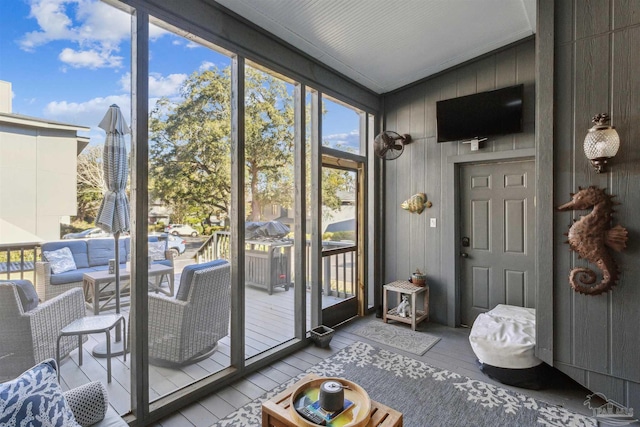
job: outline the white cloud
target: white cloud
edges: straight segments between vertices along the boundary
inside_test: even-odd
[[[332,147],[341,146],[348,146],[358,148],[360,143],[359,138],[359,130],[351,130],[353,131],[342,133],[337,133],[323,136],[324,141],[328,142],[328,146]]]
[[[199,67],[199,71],[202,72],[208,70],[209,70],[215,67],[215,64],[212,62],[208,61],[204,61]]]
[[[187,41],[186,47],[190,49],[193,49],[202,47],[203,46],[195,42],[191,41],[189,41],[188,43]]]
[[[90,127],[96,127],[105,115],[110,105],[117,104],[121,109],[125,117],[128,124],[130,124],[131,101],[129,95],[112,95],[105,97],[97,97],[84,102],[53,101],[46,105],[43,116],[57,121]]]
[[[178,95],[181,86],[188,76],[185,74],[170,74],[167,76],[163,76],[158,73],[150,73],[149,78],[149,96],[160,97],[164,96],[171,97]]]
[[[117,55],[120,44],[124,41],[129,43],[131,31],[131,19],[130,15],[114,7],[108,5],[98,0],[31,0],[30,17],[37,21],[39,29],[25,34],[19,41],[21,48],[27,51],[34,51],[38,47],[54,41],[68,41],[77,46],[75,49],[68,47],[64,48],[58,56],[61,61],[75,68],[86,67],[91,68],[112,67],[116,68],[121,67],[123,58]]]
[[[64,48],[59,56],[60,61],[74,68],[87,68],[94,69],[107,67],[114,68],[120,68],[122,65],[122,57],[115,56],[111,55],[107,52],[99,52],[95,50],[76,51],[70,48]]]
[[[156,98],[165,97],[174,98],[179,96],[181,86],[188,76],[185,74],[171,74],[164,76],[159,73],[150,73],[149,78],[149,98]],[[124,73],[119,81],[120,87],[124,93],[131,93],[131,73]]]
[[[31,51],[36,47],[47,43],[52,40],[67,39],[76,39],[77,35],[71,28],[72,22],[70,18],[66,15],[65,0],[41,0],[31,2],[30,17],[35,18],[42,31],[28,32],[20,42],[21,48]]]

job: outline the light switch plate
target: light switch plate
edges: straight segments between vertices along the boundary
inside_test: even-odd
[[[435,228],[437,226],[437,222],[436,218],[430,218],[430,226],[431,228]]]

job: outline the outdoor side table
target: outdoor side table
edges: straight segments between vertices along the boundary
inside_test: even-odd
[[[414,332],[417,324],[429,317],[429,289],[428,285],[421,286],[415,285],[407,281],[400,280],[389,283],[383,286],[383,320],[386,324],[389,319],[405,323],[410,324]],[[398,300],[400,300],[400,294],[409,294],[411,297],[411,310],[410,317],[405,317],[398,315],[397,308],[388,309],[388,292],[398,292]],[[416,302],[418,294],[424,294],[423,306],[423,310],[418,310]]]
[[[122,336],[123,342],[126,342],[126,322],[124,316],[120,314],[106,314],[108,315],[89,316],[78,319],[61,329],[57,342],[56,355],[56,361],[59,367],[60,359],[60,339],[65,336],[77,336],[79,348],[78,364],[82,365],[83,350],[82,345],[82,338],[84,334],[105,333],[107,351],[106,355],[107,361],[107,369],[108,383],[111,383],[111,343],[110,330],[120,324],[122,325]],[[60,377],[60,368],[58,368],[58,381]],[[126,352],[124,352],[124,359],[126,362]]]

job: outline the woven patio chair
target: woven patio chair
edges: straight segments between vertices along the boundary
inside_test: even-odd
[[[72,289],[25,312],[17,287],[13,282],[2,282],[0,286],[0,382],[15,378],[34,365],[46,359],[55,358],[57,338],[61,329],[73,321],[85,316],[85,303],[82,289]],[[79,345],[76,337],[64,337],[60,344],[61,357],[65,357]]]
[[[216,348],[219,340],[228,335],[230,316],[230,264],[226,261],[219,260],[207,263],[188,266],[182,272],[180,286],[174,298],[158,294],[150,294],[148,303],[149,359],[152,364],[163,366],[179,366],[194,363],[208,357]]]

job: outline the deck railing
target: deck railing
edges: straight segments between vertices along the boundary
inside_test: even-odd
[[[323,261],[323,295],[331,295],[340,298],[347,298],[355,295],[356,278],[355,257],[357,246],[351,242],[323,241],[322,257]],[[230,259],[230,232],[221,231],[215,233],[206,240],[196,252],[195,259],[199,263],[221,258]],[[267,251],[269,247],[280,244],[279,242],[267,240],[263,241],[255,240],[246,240],[248,250],[262,250]],[[310,276],[310,243],[308,240],[306,246],[307,270],[307,283],[311,283]],[[289,270],[293,265],[293,260],[289,258]]]
[[[28,243],[0,244],[0,279],[6,280],[13,279],[26,279],[31,280],[35,284],[35,277],[34,270],[35,262],[40,255],[40,243],[26,242]]]

